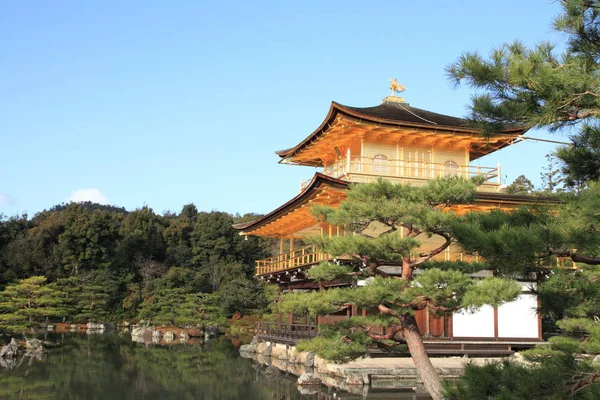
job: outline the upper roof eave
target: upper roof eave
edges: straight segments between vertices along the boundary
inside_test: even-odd
[[[399,126],[434,130],[449,131],[468,134],[477,134],[481,132],[479,129],[466,126],[454,125],[443,125],[439,124],[435,125],[410,122],[399,120],[376,117],[362,113],[358,109],[345,106],[334,101],[332,101],[328,114],[318,128],[297,145],[291,148],[275,151],[276,154],[283,159],[291,156],[315,138],[323,134],[327,128],[339,113],[365,121],[398,127]],[[521,127],[511,127],[502,131],[503,134],[515,138],[527,131],[529,128]],[[466,120],[435,113],[431,113],[441,116],[464,121],[466,124]]]

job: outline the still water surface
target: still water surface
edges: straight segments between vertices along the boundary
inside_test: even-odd
[[[245,399],[252,400],[283,399],[287,400],[306,399],[324,400],[329,399],[425,399],[411,394],[383,392],[370,392],[367,397],[347,393],[324,387],[311,393],[301,393],[295,385],[296,377],[282,374],[274,377],[264,373],[264,368],[247,359],[241,358],[232,342],[224,339],[206,342],[166,345],[150,345],[132,342],[128,335],[122,336],[115,334],[94,335],[76,334],[52,334],[46,339],[61,343],[61,347],[39,360],[27,357],[19,358],[13,368],[0,367],[0,399],[117,400],[127,399],[164,400],[177,399],[226,400]]]

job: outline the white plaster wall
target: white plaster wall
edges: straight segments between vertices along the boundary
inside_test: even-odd
[[[453,337],[480,337],[485,338],[490,337],[494,338],[494,309],[490,306],[483,306],[480,309],[473,313],[463,310],[454,313],[452,321],[453,327]]]
[[[514,301],[500,306],[498,310],[498,335],[502,338],[528,338],[537,339],[539,334],[538,327],[537,304],[536,294],[522,294]]]

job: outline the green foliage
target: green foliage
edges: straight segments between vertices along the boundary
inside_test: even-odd
[[[542,210],[533,212],[526,208],[522,208],[514,212],[506,212],[495,210],[487,213],[475,212],[467,214],[459,219],[452,227],[452,233],[466,253],[477,253],[485,259],[492,269],[507,274],[521,273],[541,264],[546,264],[550,261],[539,256],[545,252],[553,237],[559,227],[552,224],[552,217]]]
[[[462,300],[462,306],[466,308],[477,308],[487,304],[496,307],[515,299],[521,294],[521,285],[515,281],[501,278],[490,277],[477,282],[477,284],[472,286],[465,294]]]
[[[393,230],[400,223],[420,228],[424,232],[434,233],[433,230],[444,230],[453,219],[453,214],[442,211],[443,206],[472,203],[475,199],[476,185],[471,181],[455,176],[449,177],[441,177],[428,181],[424,187],[417,187],[404,184],[395,184],[380,178],[375,183],[357,185],[353,186],[346,199],[338,208],[334,209],[323,206],[316,206],[312,209],[314,215],[335,225],[348,224],[354,231],[363,231],[370,223],[377,222]]]
[[[164,276],[153,281],[144,290],[144,298],[139,307],[139,318],[149,320],[157,323],[175,325],[202,325],[224,323],[222,309],[218,307],[219,299],[217,295],[198,292],[197,288],[201,285],[202,279],[201,273],[189,269],[179,268],[171,268]]]
[[[354,317],[334,326],[335,333],[320,332],[320,338],[302,344],[303,348],[312,348],[334,359],[365,352],[364,341],[353,338],[350,333],[366,335],[370,342],[387,346],[392,342],[396,344],[401,338],[392,331],[389,336],[376,335],[370,328],[374,325],[417,329],[414,312],[427,307],[432,313],[447,314],[465,307],[473,308],[488,304],[498,305],[516,298],[521,292],[520,284],[496,278],[479,281],[473,279],[465,273],[481,269],[488,265],[479,263],[469,266],[464,263],[437,263],[429,260],[452,242],[452,230],[461,219],[447,209],[451,206],[474,202],[476,186],[475,182],[452,176],[431,180],[427,185],[419,187],[392,183],[380,179],[373,183],[353,186],[339,208],[313,207],[313,215],[332,224],[350,226],[356,234],[339,237],[316,237],[309,240],[327,253],[337,256],[351,256],[363,262],[361,274],[369,276],[364,286],[348,289],[335,288],[317,292],[283,294],[273,308],[276,312],[313,316],[345,311],[350,306],[381,311],[377,318]],[[328,281],[343,275],[353,273],[351,269],[324,263],[310,270],[309,275],[313,280]],[[426,251],[417,249],[421,244],[420,237],[438,236],[445,245]],[[393,275],[377,270],[382,265],[402,266],[402,275]]]
[[[485,262],[476,262],[454,261],[434,261],[430,260],[421,265],[419,268],[423,270],[428,269],[435,268],[443,270],[455,270],[460,271],[466,274],[471,274],[482,271],[491,269],[490,265]]]
[[[184,322],[190,313],[184,309],[198,304],[196,299],[185,296],[192,294],[219,293],[213,300],[222,313],[228,314],[248,308],[263,310],[272,291],[253,279],[254,259],[266,257],[269,243],[256,238],[245,240],[232,228],[233,217],[225,213],[199,213],[193,204],[185,205],[179,215],[167,213],[161,217],[147,206],[129,213],[119,208],[72,203],[55,207],[37,214],[29,221],[26,216],[6,218],[0,214],[0,288],[10,282],[33,276],[44,276],[51,283],[45,286],[59,290],[56,298],[61,301],[60,312],[43,315],[51,321],[80,322],[114,320],[120,318],[135,318],[143,304],[144,312],[154,315],[160,288],[174,290],[162,294],[164,309],[168,308],[169,301],[178,298],[177,289],[182,289],[179,306],[182,311],[175,319]],[[13,325],[20,319],[4,312],[4,320]],[[42,318],[33,318],[33,322],[26,321],[28,325],[41,322]],[[207,305],[206,297],[202,297],[203,306]]]
[[[559,319],[566,315],[570,317],[591,318],[600,314],[600,272],[590,267],[581,270],[575,271],[558,270],[553,272],[551,276],[540,285],[538,292],[544,314],[554,319]]]
[[[119,247],[121,257],[126,262],[131,262],[136,259],[142,258],[160,260],[164,260],[166,249],[166,245],[163,236],[165,229],[165,225],[159,216],[155,214],[151,208],[145,206],[128,214],[123,221],[120,227],[120,233],[123,237]]]
[[[542,208],[522,208],[513,212],[494,211],[487,213],[470,213],[460,218],[452,227],[452,234],[468,253],[476,253],[484,257],[493,269],[504,274],[524,273],[538,267],[555,267],[557,262],[556,257],[570,257],[574,261],[600,264],[600,234],[596,227],[599,221],[597,210],[600,205],[600,183],[590,183],[589,187],[576,194],[565,195],[563,204],[556,204],[551,212]]]
[[[0,292],[0,329],[5,329],[11,331],[21,331],[34,323],[49,317],[63,316],[66,311],[62,308],[63,304],[60,294],[55,285],[47,284],[47,278],[40,276],[35,276],[26,279],[20,280],[16,283],[7,285],[4,291]]]
[[[471,104],[471,119],[473,124],[491,135],[500,132],[509,124],[517,124],[526,127],[547,127],[554,130],[577,125],[581,130],[570,138],[573,146],[559,149],[557,155],[563,164],[562,172],[566,174],[566,185],[576,188],[587,181],[597,181],[600,177],[600,146],[598,128],[598,118],[600,114],[600,90],[597,77],[600,70],[600,17],[598,12],[600,5],[599,0],[566,0],[561,2],[564,10],[555,20],[554,28],[567,34],[567,45],[562,54],[557,54],[553,45],[545,42],[529,48],[519,42],[505,44],[492,51],[487,59],[476,52],[466,52],[453,64],[447,68],[448,77],[456,84],[466,82],[469,86],[483,91],[473,97]],[[557,172],[558,168],[552,168],[542,175],[546,178],[545,189],[553,190],[555,183],[551,171]]]
[[[559,147],[556,153],[557,157],[565,163],[562,171],[565,175],[565,184],[570,187],[581,187],[585,182],[596,181],[600,180],[600,128],[589,124],[582,127],[579,134],[570,136],[572,146]]]
[[[320,335],[315,338],[308,340],[301,340],[297,342],[296,347],[298,351],[313,351],[319,356],[325,359],[335,361],[348,361],[364,354],[371,341],[364,332],[347,332],[344,334],[334,331],[320,332]]]
[[[115,297],[117,289],[117,283],[114,276],[114,273],[108,270],[98,270],[56,281],[56,284],[60,291],[65,307],[69,309],[68,317],[70,322],[82,323],[93,322],[101,322],[109,319],[111,300]]]
[[[332,281],[338,278],[349,278],[348,274],[352,272],[354,268],[352,266],[335,264],[324,262],[310,268],[307,273],[308,277],[316,281]]]
[[[332,289],[322,292],[295,292],[284,295],[280,297],[279,301],[270,306],[274,312],[287,314],[291,313],[297,316],[313,316],[330,314],[340,310],[345,309],[344,305],[348,297],[351,294],[349,289]]]
[[[542,172],[540,173],[541,181],[541,190],[549,193],[560,192],[564,191],[564,187],[565,178],[562,173],[562,171],[559,164],[559,160],[556,159],[555,154],[547,154],[546,157],[547,164],[542,168]]]
[[[238,312],[243,312],[247,309],[257,309],[262,311],[266,310],[269,305],[277,296],[279,292],[279,286],[254,280],[250,280],[241,275],[231,279],[226,279],[224,283],[220,285],[217,293],[219,297],[219,304],[228,316]]]
[[[577,377],[578,373],[591,372],[590,367],[583,367],[572,357],[557,357],[546,360],[543,364],[530,366],[526,366],[505,361],[501,363],[490,363],[481,367],[471,364],[466,366],[464,375],[456,381],[446,381],[445,395],[448,400],[470,400],[491,399],[495,400],[566,399],[590,399],[598,398],[600,391],[597,384],[592,385],[577,393],[573,397],[568,384],[572,377]],[[570,383],[575,384],[576,380]]]
[[[527,178],[523,175],[520,175],[509,185],[506,188],[506,193],[511,194],[529,194],[534,191],[534,186],[532,182]]]

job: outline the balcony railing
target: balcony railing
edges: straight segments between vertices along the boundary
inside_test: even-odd
[[[315,245],[311,245],[294,250],[290,252],[279,254],[277,256],[256,261],[256,275],[262,275],[268,273],[276,272],[296,267],[310,265],[333,258],[328,255],[318,251]]]
[[[317,251],[316,246],[312,245],[266,259],[256,261],[256,275],[260,275],[282,271],[297,267],[304,267],[316,264],[320,262],[335,259],[330,255]],[[434,261],[460,261],[469,263],[476,262],[484,262],[484,258],[476,254],[470,254],[464,253],[459,247],[451,246],[444,251],[436,255],[431,259]],[[563,269],[577,269],[577,265],[569,258],[556,258],[556,267]]]
[[[257,324],[256,333],[260,340],[271,340],[279,342],[290,343],[295,344],[296,341],[302,339],[310,339],[316,337],[319,329],[314,325],[290,324],[267,322],[258,322]]]
[[[456,175],[468,178],[476,176],[483,176],[484,182],[494,184],[500,184],[500,166],[496,167],[497,168],[465,165],[460,165],[452,163],[436,163],[424,161],[386,159],[377,159],[365,157],[352,157],[345,160],[341,160],[334,164],[324,168],[323,174],[336,178],[345,178],[351,180],[351,175],[362,175],[423,180],[431,179],[439,176],[452,175]],[[305,188],[310,181],[301,182],[301,190]]]
[[[279,254],[273,257],[256,261],[256,275],[260,275],[282,271],[298,267],[302,267],[312,265],[322,261],[331,260],[335,257],[318,251],[315,245],[311,245],[297,249],[293,251]],[[454,261],[475,262],[482,261],[480,256],[474,255],[469,255],[451,247],[433,257],[433,260],[440,261]]]

